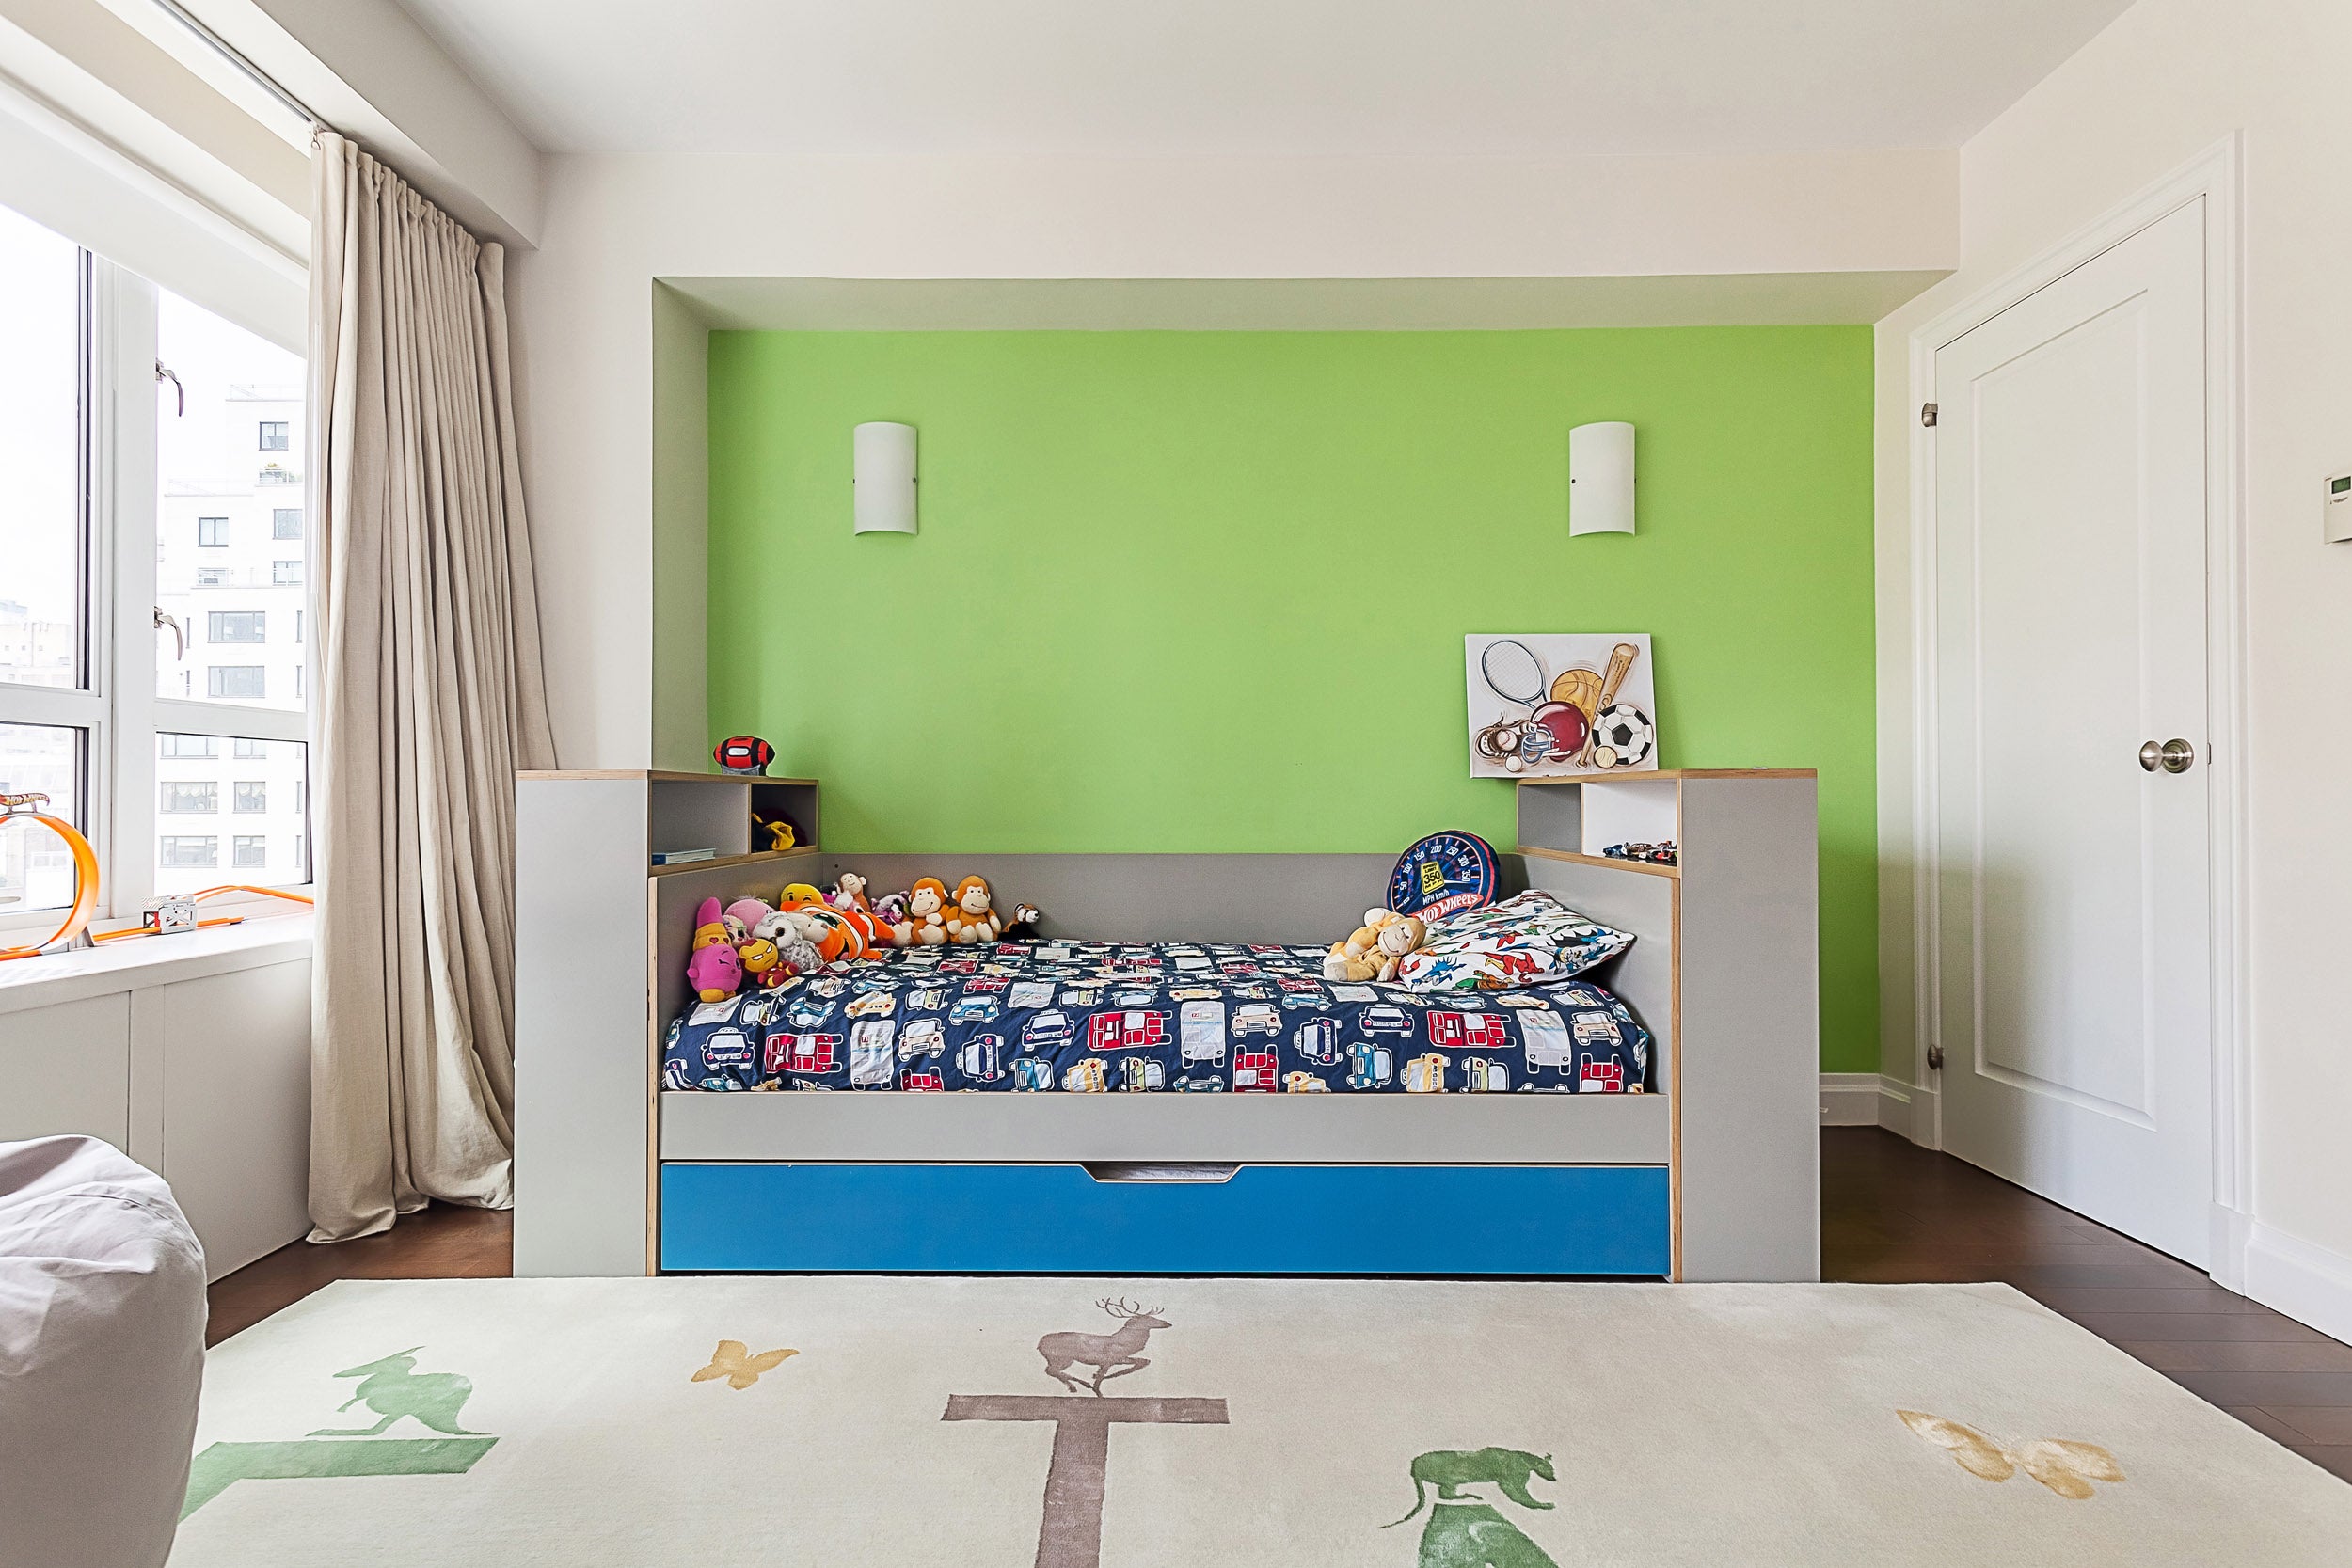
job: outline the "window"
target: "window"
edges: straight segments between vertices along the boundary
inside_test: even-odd
[[[168,814],[213,814],[217,812],[217,784],[208,781],[165,780],[160,784],[160,811]]]
[[[233,837],[232,864],[239,868],[257,868],[266,865],[266,838],[262,835],[237,835]]]
[[[207,614],[207,641],[212,643],[261,643],[265,641],[265,611],[231,611],[213,610]]]
[[[195,891],[221,880],[218,837],[185,832],[223,810],[249,804],[261,862],[241,868],[240,880],[291,883],[308,879],[307,850],[290,859],[272,840],[281,832],[307,840],[304,697],[269,637],[308,604],[302,476],[290,467],[303,416],[305,367],[294,354],[3,208],[0,212],[0,791],[47,794],[52,811],[87,832],[100,857],[100,921],[131,923],[156,894]],[[0,945],[54,920],[73,886],[71,856],[39,830],[11,829],[0,844]],[[242,644],[244,664],[209,662]]]
[[[289,424],[285,421],[260,421],[259,426],[259,450],[269,451],[287,451],[289,447]]]
[[[0,723],[0,793],[42,793],[50,796],[48,813],[86,829],[78,784],[83,774],[82,732],[68,727]],[[0,848],[0,910],[56,910],[72,903],[74,879],[71,853],[63,840],[38,825],[10,829]]]
[[[218,840],[216,836],[186,836],[166,835],[160,838],[160,865],[168,868],[212,868],[217,866]]]

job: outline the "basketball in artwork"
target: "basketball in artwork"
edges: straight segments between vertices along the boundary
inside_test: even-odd
[[[1467,710],[1470,769],[1472,777],[1551,777],[1655,769],[1657,763],[1657,723],[1649,634],[1470,634],[1466,640]]]

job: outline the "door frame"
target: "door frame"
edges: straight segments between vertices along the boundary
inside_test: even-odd
[[[1935,399],[1935,356],[1942,348],[2192,201],[2204,200],[2207,397],[2207,654],[2210,930],[2212,1134],[2211,1275],[2223,1285],[2241,1289],[2250,1220],[2251,1143],[2246,976],[2246,697],[2243,437],[2241,136],[2234,132],[2074,233],[1909,334],[1911,616],[1913,945],[1914,999],[1912,1083],[1923,1086],[1910,1135],[1927,1148],[1943,1148],[1941,1077],[1928,1067],[1940,1012],[1938,795],[1937,495],[1933,431],[1916,422],[1915,409]]]

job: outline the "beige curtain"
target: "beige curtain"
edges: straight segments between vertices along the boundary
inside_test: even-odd
[[[501,246],[484,244],[346,138],[322,134],[315,150],[309,339],[311,487],[318,629],[310,752],[318,913],[314,965],[310,1212],[318,1242],[378,1232],[432,1198],[493,1208],[511,1204],[515,770],[552,765],[532,566],[513,418]]]

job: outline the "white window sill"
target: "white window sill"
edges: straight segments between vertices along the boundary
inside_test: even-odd
[[[307,958],[311,953],[313,914],[305,912],[246,918],[241,924],[182,934],[134,939],[102,944],[96,948],[0,962],[0,1014]]]

